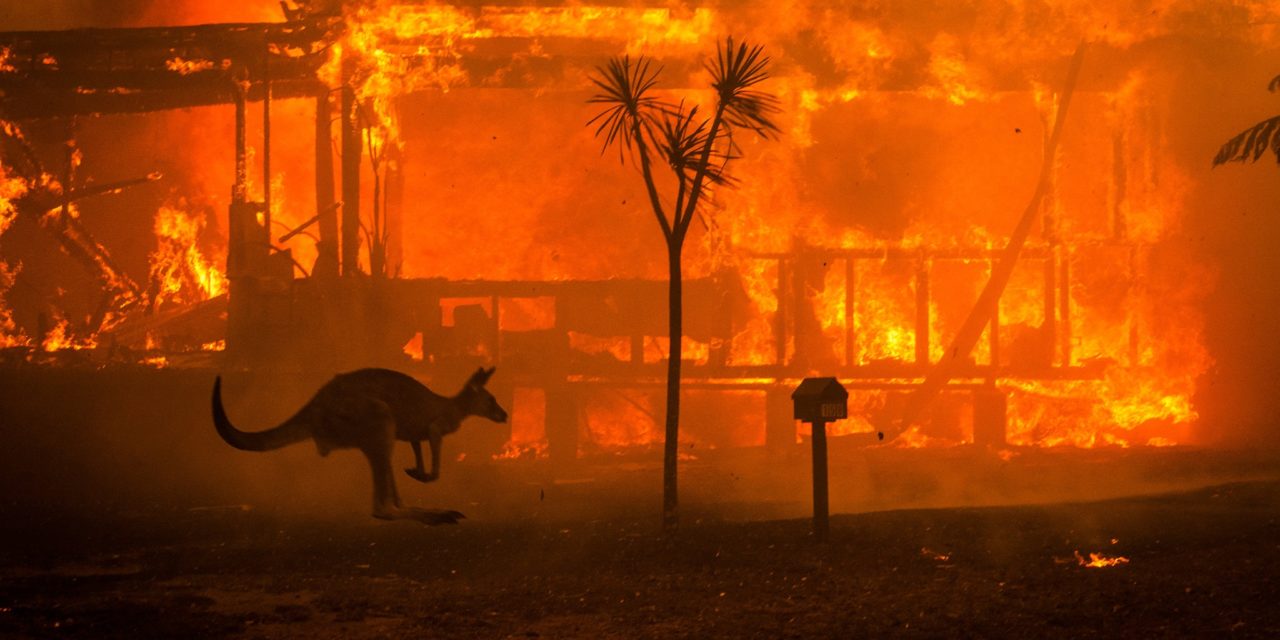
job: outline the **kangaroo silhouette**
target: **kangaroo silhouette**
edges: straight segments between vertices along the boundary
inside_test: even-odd
[[[322,457],[336,449],[358,449],[365,455],[371,469],[373,485],[373,517],[383,519],[413,519],[428,524],[454,523],[464,515],[456,511],[402,507],[391,463],[395,440],[409,441],[415,456],[417,466],[404,470],[409,476],[424,483],[439,479],[442,438],[459,429],[464,419],[470,416],[483,417],[498,423],[506,422],[508,415],[485,386],[496,369],[478,369],[455,396],[444,398],[410,376],[393,370],[370,368],[337,375],[323,386],[297,413],[276,427],[256,432],[241,431],[231,423],[222,404],[220,376],[215,379],[212,395],[213,421],[220,437],[234,448],[247,451],[269,451],[309,439],[313,439]],[[431,471],[425,471],[421,443],[425,439],[431,448]]]

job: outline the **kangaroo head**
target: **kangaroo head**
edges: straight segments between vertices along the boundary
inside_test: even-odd
[[[470,378],[467,382],[462,395],[464,399],[466,410],[468,414],[486,418],[498,423],[505,423],[508,418],[507,412],[502,408],[494,397],[485,387],[486,383],[493,374],[496,368],[485,369],[481,367]]]

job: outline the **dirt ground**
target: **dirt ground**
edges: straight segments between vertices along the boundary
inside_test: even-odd
[[[969,447],[914,450],[831,442],[832,540],[819,545],[809,537],[810,455],[808,448],[681,451],[681,528],[672,535],[659,531],[660,452],[589,456],[573,461],[488,459],[480,445],[503,436],[485,423],[471,424],[447,443],[443,478],[425,486],[398,474],[407,505],[462,510],[469,517],[457,526],[433,527],[371,519],[369,468],[356,452],[337,452],[323,459],[307,444],[261,454],[236,451],[219,440],[208,418],[212,372],[175,370],[109,372],[29,368],[0,374],[0,637],[162,638],[539,637],[566,638],[917,637],[1280,637],[1280,452],[1269,449],[1214,450],[1192,447],[979,450]],[[277,423],[314,391],[314,384],[258,388],[262,402],[234,407],[236,417],[255,427]],[[1129,561],[1106,569],[1080,566],[1094,552]],[[396,467],[410,466],[413,455],[401,445]]]
[[[1280,627],[1280,482],[1254,481],[1155,496],[1044,506],[899,510],[834,516],[829,543],[816,544],[804,519],[733,521],[686,510],[680,530],[662,535],[654,518],[476,521],[436,528],[350,517],[310,518],[257,508],[161,508],[103,515],[47,509],[7,509],[0,560],[0,635],[18,637],[151,637],[344,638],[381,637],[728,638],[751,637],[1278,637]],[[1129,562],[1101,569],[1080,565],[1093,552]]]

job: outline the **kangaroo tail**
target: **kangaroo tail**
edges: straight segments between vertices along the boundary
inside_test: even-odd
[[[213,420],[218,433],[223,440],[234,448],[247,451],[265,451],[277,449],[306,439],[312,435],[301,418],[301,412],[286,421],[277,427],[257,432],[248,432],[237,429],[230,421],[223,407],[221,396],[221,379],[216,377],[212,394],[212,408]]]

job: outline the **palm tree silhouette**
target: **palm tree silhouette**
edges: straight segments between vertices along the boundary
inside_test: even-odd
[[[1280,163],[1280,115],[1260,122],[1245,130],[1225,143],[1219,150],[1213,161],[1213,167],[1233,161],[1246,162],[1255,162],[1269,150],[1275,155],[1278,163]],[[1280,91],[1280,75],[1268,82],[1268,90],[1272,92]]]
[[[588,101],[606,106],[588,125],[597,124],[595,135],[603,140],[602,153],[617,146],[620,160],[638,165],[643,176],[651,209],[665,237],[669,270],[669,339],[663,485],[663,528],[672,529],[677,523],[677,464],[682,337],[682,249],[690,225],[708,185],[730,185],[732,181],[726,172],[728,161],[736,157],[735,132],[746,131],[766,138],[779,131],[772,117],[779,111],[776,97],[755,88],[769,78],[768,61],[761,46],[736,45],[730,37],[717,50],[716,60],[705,65],[717,98],[711,117],[700,115],[699,107],[665,102],[653,95],[661,69],[646,57],[614,57],[590,79],[602,90]],[[662,162],[676,179],[674,206],[668,211],[664,206],[654,174],[654,161]]]

